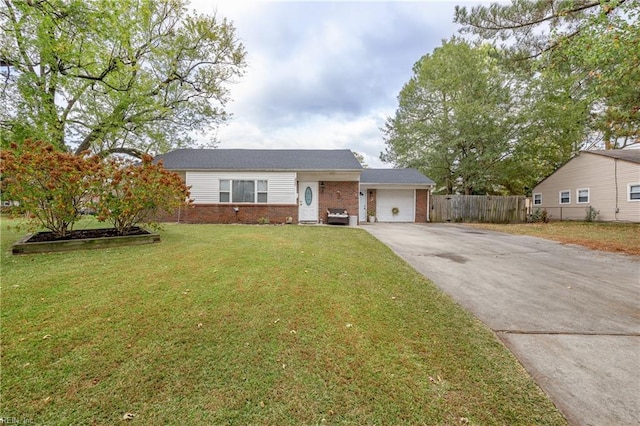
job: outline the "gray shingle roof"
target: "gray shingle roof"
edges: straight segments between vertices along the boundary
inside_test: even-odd
[[[407,168],[405,169],[363,169],[360,179],[361,183],[370,184],[411,184],[434,185],[436,183],[414,168]]]
[[[640,149],[617,149],[615,150],[595,150],[585,151],[585,152],[593,154],[605,156],[618,159],[632,162],[636,163],[640,163]]]
[[[244,170],[265,171],[269,170],[308,171],[325,171],[329,170],[352,171],[359,171],[363,168],[350,150],[308,150],[284,149],[280,150],[240,149],[178,149],[156,157],[156,161],[162,160],[166,169],[174,170]]]

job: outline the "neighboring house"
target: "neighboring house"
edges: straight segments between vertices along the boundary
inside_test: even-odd
[[[640,149],[629,149],[627,150],[582,151],[541,182],[537,184],[532,193],[533,209],[545,209],[552,220],[584,220],[589,206],[600,212],[595,220],[640,222]]]
[[[171,216],[161,219],[192,223],[257,223],[263,220],[273,223],[327,223],[327,209],[334,208],[344,209],[356,221],[365,217],[367,199],[364,194],[373,196],[374,208],[390,203],[399,209],[398,215],[388,215],[386,209],[377,216],[380,221],[426,222],[428,218],[427,203],[432,182],[414,169],[363,169],[351,150],[299,150],[209,149],[179,149],[156,157],[156,161],[162,161],[166,169],[177,172],[191,189],[193,208],[182,209]],[[368,182],[360,177],[373,176]],[[379,181],[379,177],[386,177],[386,182]]]

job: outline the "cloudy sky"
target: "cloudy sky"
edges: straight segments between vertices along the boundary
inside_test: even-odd
[[[234,118],[218,130],[219,148],[251,148],[350,149],[362,154],[370,167],[392,167],[378,159],[385,147],[380,129],[397,108],[397,94],[412,75],[412,66],[424,54],[430,53],[445,40],[456,34],[458,27],[452,22],[455,4],[470,6],[479,3],[465,0],[449,1],[377,2],[339,2],[204,0],[192,0],[191,7],[208,14],[215,13],[232,21],[248,55],[248,66],[245,77],[231,87],[232,101],[227,108]]]

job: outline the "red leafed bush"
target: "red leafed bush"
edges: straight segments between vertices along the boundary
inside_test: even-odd
[[[2,196],[3,200],[18,201],[21,211],[28,212],[30,229],[44,227],[59,237],[65,237],[86,210],[95,210],[98,220],[110,222],[119,234],[125,234],[129,229],[142,222],[155,227],[154,217],[163,211],[171,212],[180,207],[190,204],[188,188],[177,174],[164,169],[162,164],[154,164],[151,156],[145,156],[140,163],[133,163],[115,158],[106,159],[86,153],[78,155],[56,150],[52,145],[44,142],[27,140],[22,145],[12,144],[10,149],[0,151],[0,171]]]
[[[189,189],[178,175],[163,168],[162,163],[154,164],[151,156],[145,155],[139,163],[133,163],[113,158],[105,161],[104,168],[106,177],[101,194],[96,203],[98,220],[110,222],[118,233],[124,233],[136,224],[144,222],[153,228],[158,224],[153,220],[162,212],[171,212],[180,207],[186,206],[190,203],[189,196]]]
[[[44,142],[27,140],[22,145],[12,144],[9,149],[3,149],[0,153],[0,173],[2,185],[2,199],[19,202],[20,210],[29,212],[30,228],[44,227],[61,237],[65,236],[80,218],[83,210],[89,205],[101,186],[102,159],[85,153],[78,155],[56,150],[52,145]]]

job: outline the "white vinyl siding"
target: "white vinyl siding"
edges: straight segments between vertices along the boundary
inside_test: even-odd
[[[577,189],[576,194],[576,202],[579,204],[587,204],[589,203],[590,195],[590,190],[587,188],[580,188],[582,189]]]
[[[191,197],[194,201],[194,204],[215,204],[229,201],[220,201],[220,195],[221,191],[220,184],[221,180],[233,181],[234,180],[243,180],[266,181],[267,191],[262,191],[264,184],[258,183],[258,199],[262,200],[266,195],[268,204],[296,204],[296,172],[194,172],[188,171],[186,174],[186,184],[191,187]]]
[[[219,184],[216,180],[215,185],[212,182],[211,173],[199,172],[186,172],[186,183],[190,188],[190,196],[194,203],[195,204],[207,204],[219,202],[218,194],[219,192]]]
[[[567,190],[564,190],[559,192],[559,203],[562,204],[570,204],[571,202],[571,191]]]
[[[376,216],[380,222],[414,222],[415,218],[415,190],[409,189],[377,189],[376,194]],[[394,215],[391,210],[395,207],[398,209],[398,213]]]

